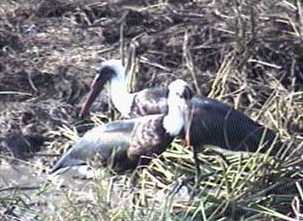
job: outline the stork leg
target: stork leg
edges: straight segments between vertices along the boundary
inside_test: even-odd
[[[200,165],[199,165],[200,163],[198,158],[198,154],[197,147],[195,146],[193,146],[193,155],[196,168],[195,181],[195,185],[198,185],[201,173],[200,169]]]
[[[194,196],[197,192],[199,188],[200,178],[201,173],[200,168],[200,163],[199,163],[197,147],[195,146],[193,146],[193,154],[194,162],[196,167],[196,171],[195,175],[194,184],[193,190],[192,190],[190,198],[193,199]]]
[[[195,174],[194,176],[191,176],[183,180],[174,187],[171,193],[171,194],[175,194],[176,193],[185,185],[189,182],[191,183],[193,180],[194,184],[194,185],[190,194],[190,196],[189,200],[192,200],[197,193],[198,189],[199,189],[200,177],[201,173],[200,168],[200,163],[199,163],[197,147],[196,146],[192,146],[193,154],[194,161],[196,169]]]

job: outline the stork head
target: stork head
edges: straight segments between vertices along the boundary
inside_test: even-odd
[[[183,80],[179,79],[177,79],[169,84],[169,88],[168,86],[169,92],[168,99],[173,100],[177,99],[178,100],[182,101],[183,100],[186,104],[186,102],[191,100],[193,96],[193,92],[189,85]]]
[[[80,117],[82,117],[86,116],[89,112],[89,110],[94,101],[100,93],[106,83],[111,81],[112,79],[121,77],[122,78],[124,77],[125,73],[125,69],[122,64],[121,60],[120,60],[113,59],[102,62],[96,69],[96,75],[90,87],[90,91],[81,109],[80,113]]]
[[[191,113],[192,115],[191,109],[192,111],[191,104],[191,100],[193,96],[193,92],[189,85],[184,81],[179,79],[174,81],[169,85],[168,90],[169,88],[168,101],[168,115],[170,115],[173,117],[168,117],[169,121],[166,121],[166,126],[172,135],[177,135],[179,134],[181,129],[184,128],[185,134],[189,134],[191,122]],[[187,141],[189,144],[189,139]]]

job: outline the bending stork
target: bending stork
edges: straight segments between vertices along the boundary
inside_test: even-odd
[[[193,115],[189,135],[190,144],[193,146],[193,156],[196,167],[196,186],[200,176],[200,170],[198,156],[199,149],[202,149],[204,145],[212,145],[234,151],[245,151],[254,152],[258,150],[265,152],[272,147],[271,154],[275,154],[280,150],[281,146],[276,140],[276,134],[271,130],[254,121],[244,114],[221,102],[210,98],[195,96],[191,101]],[[110,89],[110,96],[113,104],[118,111],[125,117],[132,117],[143,116],[153,114],[165,113],[168,108],[168,92],[167,88],[150,88],[134,93],[129,93],[127,89],[127,82],[125,69],[120,60],[108,60],[101,64],[93,81],[91,87],[89,94],[81,110],[80,116],[88,115],[90,107],[106,83],[109,83]],[[182,137],[186,136],[184,130]]]
[[[188,85],[183,80],[176,80],[170,84],[168,89],[169,93],[167,98],[168,112],[165,114],[161,114],[145,116],[132,119],[111,122],[101,126],[96,127],[87,132],[83,137],[79,139],[73,147],[66,152],[53,168],[52,173],[62,168],[76,166],[85,164],[97,155],[103,164],[112,166],[115,171],[122,171],[133,168],[139,164],[145,164],[150,160],[145,157],[151,157],[152,155],[162,153],[173,140],[175,136],[179,135],[183,128],[189,131],[192,92]]]

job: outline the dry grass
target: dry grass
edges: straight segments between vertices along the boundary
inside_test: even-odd
[[[96,63],[111,58],[124,58],[131,75],[130,90],[138,90],[148,87],[168,84],[172,79],[181,78],[191,82],[197,93],[217,99],[229,104],[276,131],[292,153],[285,157],[285,162],[278,162],[266,155],[241,153],[214,152],[212,147],[208,147],[199,155],[203,168],[200,189],[195,198],[188,199],[193,184],[190,180],[182,187],[182,181],[194,174],[192,152],[176,143],[146,168],[127,175],[115,175],[104,169],[97,170],[94,178],[79,188],[74,182],[62,191],[58,186],[59,180],[42,180],[31,191],[20,188],[4,189],[15,185],[9,182],[0,185],[3,194],[0,198],[0,217],[5,220],[211,220],[302,220],[302,199],[301,148],[303,144],[303,85],[302,46],[303,24],[302,3],[298,0],[288,0],[248,1],[244,0],[158,1],[133,1],[129,0],[105,1],[96,0],[74,1],[48,0],[12,1],[0,2],[0,100],[3,104],[0,110],[0,132],[3,137],[16,130],[24,134],[38,133],[48,138],[42,153],[49,157],[37,157],[31,162],[49,165],[51,160],[48,154],[60,153],[65,150],[75,137],[77,130],[80,134],[92,125],[78,119],[79,107],[91,81]],[[93,122],[102,123],[108,115],[107,98],[103,96],[94,108],[107,116],[93,116]],[[132,177],[136,177],[136,185],[132,187]],[[44,179],[50,178],[43,174]]]

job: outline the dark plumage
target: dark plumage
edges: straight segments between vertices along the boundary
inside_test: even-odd
[[[151,134],[150,129],[160,125],[161,117],[157,115],[152,117],[152,119],[148,119],[148,117],[143,117],[141,120],[145,121],[143,125],[141,123],[138,119],[125,120],[112,122],[95,128],[89,131],[81,138],[76,143],[56,164],[52,170],[54,172],[61,168],[87,164],[88,160],[94,159],[94,157],[98,157],[98,160],[104,165],[111,166],[114,170],[119,172],[124,170],[136,168],[143,151],[144,156],[149,157],[153,154],[160,154],[171,141],[172,137],[165,133],[163,129],[156,134]],[[148,146],[141,138],[147,138],[146,134],[149,135],[152,142]],[[159,146],[159,138],[160,134],[166,142]],[[147,163],[147,157],[146,159],[144,163]],[[143,148],[139,148],[141,144]]]
[[[65,153],[61,159],[57,162],[52,171],[52,173],[62,168],[86,164],[87,160],[90,160],[99,155],[99,160],[105,165],[111,165],[117,171],[121,171],[133,168],[140,163],[146,164],[149,160],[145,157],[150,157],[155,154],[161,154],[172,141],[181,131],[183,127],[188,128],[188,121],[190,113],[192,93],[185,82],[181,80],[176,80],[169,85],[168,110],[166,114],[151,115],[127,120],[114,121],[98,127],[94,128],[86,133],[83,137],[79,139],[71,149]]]
[[[196,96],[192,99],[193,119],[190,134],[191,142],[196,151],[204,145],[214,145],[223,148],[236,151],[256,151],[261,143],[267,143],[261,152],[267,151],[277,135],[273,131],[252,120],[244,114],[221,102],[210,98]],[[167,112],[167,98],[168,90],[165,88],[155,88],[147,89],[131,94],[127,93],[126,84],[125,70],[119,60],[110,60],[103,62],[97,72],[96,79],[99,81],[94,81],[92,85],[92,89],[90,93],[96,95],[87,97],[91,101],[85,103],[80,114],[83,116],[87,114],[90,106],[102,88],[105,83],[110,82],[111,96],[115,107],[126,117],[135,117],[163,113]],[[123,99],[128,101],[123,107],[118,96],[124,96]],[[276,145],[272,153],[274,153],[279,150],[279,145]],[[115,97],[120,90],[120,93]]]
[[[165,113],[167,110],[167,102],[168,90],[165,88],[149,88],[151,89],[146,89],[134,94],[134,99],[132,104],[130,113],[130,117],[135,117],[144,116],[148,115],[153,114]]]
[[[194,111],[191,132],[191,139],[193,146],[204,145],[208,144],[218,146],[222,148],[234,151],[249,151],[253,152],[257,150],[260,144],[267,143],[266,148],[262,148],[261,152],[267,151],[277,135],[273,131],[263,126],[252,120],[244,114],[214,99],[194,97],[192,100],[193,110]]]

